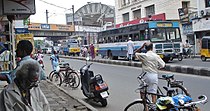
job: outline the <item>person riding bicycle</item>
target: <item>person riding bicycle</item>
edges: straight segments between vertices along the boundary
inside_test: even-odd
[[[187,56],[186,57],[190,56],[191,51],[191,47],[192,47],[189,43],[187,39],[183,45],[183,55]]]
[[[155,95],[157,92],[158,76],[158,68],[164,68],[165,66],[165,62],[161,59],[159,55],[158,55],[152,51],[153,49],[153,44],[151,42],[147,42],[143,44],[141,48],[137,49],[135,52],[136,57],[142,62],[142,70],[144,74],[143,79],[144,77],[145,82],[148,84],[147,91],[149,93],[151,93],[152,98],[152,102],[155,103],[156,101],[156,95]],[[145,53],[137,53],[142,49],[144,48],[144,46],[147,52]],[[143,94],[141,92],[141,98],[143,98]]]

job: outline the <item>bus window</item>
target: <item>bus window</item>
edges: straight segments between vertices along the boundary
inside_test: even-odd
[[[122,36],[119,36],[119,42],[122,42]]]
[[[139,39],[139,34],[137,33],[135,34],[134,35],[134,41],[138,41]]]
[[[128,39],[128,35],[124,35],[122,39],[122,42],[126,42]]]
[[[114,40],[114,42],[119,42],[119,37],[117,35]]]
[[[166,29],[167,39],[170,40],[180,39],[180,37],[178,29]]]
[[[139,40],[145,40],[145,31],[140,31],[140,36]]]
[[[150,34],[151,40],[152,42],[159,41],[166,41],[166,39],[165,30],[163,29],[150,29]]]

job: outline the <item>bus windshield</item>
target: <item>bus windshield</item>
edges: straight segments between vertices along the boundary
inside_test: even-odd
[[[181,37],[180,32],[178,28],[153,28],[151,29],[150,30],[150,37],[152,42],[160,42],[175,41],[180,41],[181,39]]]

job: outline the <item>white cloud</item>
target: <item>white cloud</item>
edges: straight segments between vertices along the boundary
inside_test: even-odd
[[[67,11],[64,9],[60,8],[47,4],[41,1],[44,1],[42,0],[35,0],[36,4],[36,14],[31,16],[30,18],[31,22],[42,23],[46,23],[46,10],[48,10],[49,14],[48,13],[49,17],[48,22],[51,24],[66,24],[65,13],[70,13],[73,11]],[[97,3],[101,2],[103,4],[110,5],[114,6],[115,4],[115,0],[97,0],[93,1],[79,0],[43,0],[49,3],[55,4],[55,5],[67,8],[69,9],[73,7],[72,6],[73,4],[75,8],[75,12],[80,8],[85,5],[88,3],[86,2],[97,2]]]

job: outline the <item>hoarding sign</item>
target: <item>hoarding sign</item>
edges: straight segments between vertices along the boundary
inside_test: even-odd
[[[200,31],[205,31],[210,30],[210,22],[209,18],[208,20],[205,18],[203,18],[199,20],[193,20],[193,25],[192,23],[193,28],[193,32]]]
[[[41,29],[50,29],[50,25],[48,24],[41,24]]]
[[[162,21],[166,20],[165,13],[160,14],[154,15],[150,18],[146,17],[134,20],[126,22],[119,24],[116,25],[116,28],[122,27],[126,26],[131,25],[142,23],[149,21],[153,21],[151,20],[158,21]]]
[[[24,14],[35,14],[35,0],[3,0],[3,14],[7,15],[11,15]]]
[[[15,28],[15,33],[18,34],[29,33],[28,28]]]

